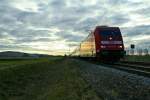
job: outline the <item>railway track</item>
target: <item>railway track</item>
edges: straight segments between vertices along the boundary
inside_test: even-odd
[[[139,75],[145,76],[146,77],[150,77],[150,67],[146,66],[137,65],[129,64],[120,63],[116,63],[108,66],[112,66],[112,67],[117,69],[126,71],[132,73]]]
[[[150,64],[142,62],[143,63],[139,62],[140,63],[132,62],[126,62],[112,63],[114,64],[110,63],[101,63],[95,62],[95,64],[102,65],[105,67],[109,67],[121,70],[131,73],[146,77],[150,77]]]
[[[122,61],[119,63],[127,64],[138,65],[142,66],[146,66],[150,67],[150,62],[139,62],[135,61],[137,62],[129,61]]]

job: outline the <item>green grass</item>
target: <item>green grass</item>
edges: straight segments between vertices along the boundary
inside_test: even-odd
[[[1,60],[0,63],[0,100],[99,100],[99,99],[93,89],[84,81],[80,75],[80,72],[78,68],[78,64],[73,62],[68,62],[66,59],[57,57],[58,58],[50,58],[23,60]]]
[[[147,55],[143,56],[134,55],[130,56],[125,56],[125,60],[130,61],[137,61],[146,62],[150,62],[150,55],[145,56]]]

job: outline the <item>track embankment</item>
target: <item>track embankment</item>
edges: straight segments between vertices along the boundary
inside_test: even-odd
[[[87,82],[91,84],[91,85],[95,90],[100,97],[103,97],[104,100],[150,100],[150,78],[145,77],[123,71],[116,69],[108,67],[104,67],[103,65],[98,65],[92,64],[86,61],[81,61],[77,60],[76,63],[77,61],[80,65],[79,69],[80,68],[82,75]]]

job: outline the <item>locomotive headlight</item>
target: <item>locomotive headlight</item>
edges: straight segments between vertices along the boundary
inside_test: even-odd
[[[109,37],[109,40],[112,40],[112,37]]]
[[[122,44],[121,46],[120,44],[119,48],[123,48]]]
[[[102,45],[101,48],[105,48],[107,47]]]

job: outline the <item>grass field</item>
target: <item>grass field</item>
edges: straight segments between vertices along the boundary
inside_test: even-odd
[[[139,62],[137,61],[146,62],[150,62],[150,55],[141,56],[135,55],[131,55],[129,56],[125,56],[125,60],[130,61],[136,61]]]
[[[53,58],[33,59],[23,59],[25,60],[18,59],[0,60],[0,100],[100,100],[90,86],[81,78],[79,69],[77,68],[78,64],[72,62],[68,62],[64,59],[60,57],[53,57]]]

